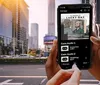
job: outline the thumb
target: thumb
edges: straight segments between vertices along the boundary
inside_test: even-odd
[[[72,67],[74,70],[74,71],[68,83],[68,85],[71,85],[69,84],[74,85],[79,85],[80,82],[81,72],[77,67],[76,65],[72,65],[74,66]]]
[[[46,85],[60,85],[61,84],[70,78],[73,72],[73,69],[66,70],[62,70],[61,68],[61,70],[57,72],[57,74],[52,77],[47,83]]]
[[[100,46],[100,39],[97,38],[93,36],[91,36],[90,39],[92,43],[98,46],[99,44]]]

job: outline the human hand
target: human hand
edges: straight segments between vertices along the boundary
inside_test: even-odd
[[[57,62],[56,60],[58,59],[56,59],[57,55],[57,50],[58,52],[57,45],[57,40],[54,40],[52,49],[50,54],[48,58],[45,66],[46,70],[46,72],[48,80],[52,78],[61,68]]]
[[[92,65],[90,69],[89,68],[89,72],[97,79],[100,80],[100,39],[98,38],[97,37],[94,33],[93,36],[90,37],[90,39],[92,43]]]
[[[75,64],[72,69],[66,70],[62,70],[61,68],[61,70],[56,73],[58,74],[56,74],[48,81],[46,85],[79,85],[80,81],[80,78],[81,72],[76,66]]]
[[[92,44],[92,65],[90,69],[89,68],[89,72],[97,79],[100,80],[100,74],[99,76],[100,70],[100,41],[94,33],[93,36],[90,37]],[[61,71],[61,68],[56,61],[57,53],[57,40],[55,40],[53,46],[52,50],[49,57],[48,58],[47,62],[46,63],[46,71],[48,79],[48,80],[52,78],[60,69]]]

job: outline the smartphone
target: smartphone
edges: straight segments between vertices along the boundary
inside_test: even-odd
[[[92,30],[92,6],[88,4],[82,4],[68,5],[64,4],[66,5],[62,5],[58,6],[57,11],[57,21],[58,37],[58,62],[62,69],[69,69],[73,67],[71,66],[75,63],[78,67],[80,69],[86,69],[90,68],[91,64],[91,45],[90,38]]]

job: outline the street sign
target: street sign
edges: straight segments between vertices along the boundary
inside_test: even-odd
[[[6,80],[0,83],[0,85],[23,85],[24,83],[11,83],[11,82],[13,79],[8,79],[8,80]],[[9,83],[10,82],[10,83]]]

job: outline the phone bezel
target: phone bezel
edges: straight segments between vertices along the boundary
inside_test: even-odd
[[[90,18],[89,31],[89,36],[91,36],[92,30],[92,6],[89,4],[64,4],[59,6],[58,5],[57,12],[57,29],[58,33],[57,31],[58,35],[58,62],[61,67],[62,68],[64,69],[67,68],[61,65],[60,57],[61,58],[60,54],[61,54],[60,50],[61,44],[60,46],[61,42],[61,17],[60,19],[61,12],[59,11],[64,10],[66,10],[67,8],[68,12],[66,13],[90,13]],[[86,69],[90,68],[92,59],[91,54],[91,41],[90,44],[90,59],[89,63],[87,67],[81,68],[79,69]],[[79,9],[90,9],[90,12],[80,12]],[[75,10],[77,9],[79,10],[73,12],[72,10],[76,9]]]

